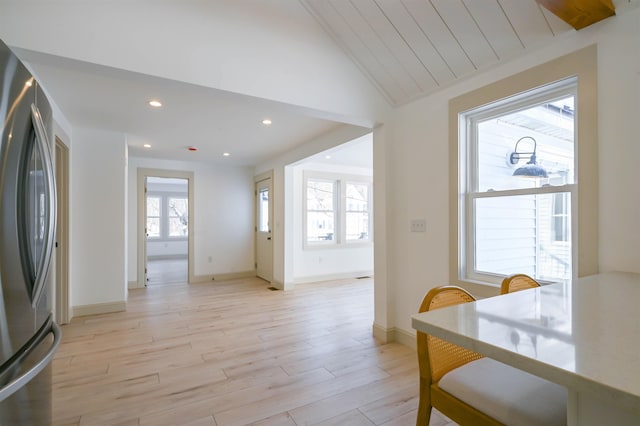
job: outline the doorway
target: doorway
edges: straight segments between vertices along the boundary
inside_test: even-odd
[[[146,235],[147,273],[146,286],[184,283],[188,282],[188,180],[180,178],[170,178],[151,176],[147,176],[145,184],[146,188],[145,202],[146,206]]]
[[[150,169],[138,169],[138,280],[137,287],[156,286],[191,282],[193,275],[193,179],[193,172]]]
[[[256,222],[255,231],[256,239],[255,243],[256,251],[256,260],[255,264],[256,270],[256,275],[270,283],[273,278],[273,251],[272,228],[273,207],[272,180],[271,174],[258,176],[255,183],[256,209]]]

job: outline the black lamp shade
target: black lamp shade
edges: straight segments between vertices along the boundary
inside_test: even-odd
[[[519,168],[514,171],[513,176],[529,177],[533,177],[546,178],[548,177],[546,170],[542,167],[536,164],[527,163],[527,164]]]

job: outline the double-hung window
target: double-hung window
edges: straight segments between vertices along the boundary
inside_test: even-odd
[[[347,176],[322,173],[314,174],[306,174],[304,179],[305,193],[305,245],[336,245],[354,243],[371,242],[371,217],[371,195],[372,191],[370,179],[354,176]]]
[[[467,177],[463,214],[467,219],[464,227],[466,276],[473,280],[486,281],[488,276],[525,273],[538,279],[552,281],[571,278],[572,266],[571,235],[571,200],[575,198],[576,186],[574,174],[575,145],[574,141],[576,82],[574,77],[564,81],[466,112],[460,117],[466,131],[460,132],[464,137]]]
[[[541,281],[562,281],[597,271],[597,176],[596,55],[593,46],[454,99],[450,102],[451,128],[455,143],[452,147],[452,209],[457,215],[452,228],[452,283],[487,283],[498,284],[506,274],[525,273]]]

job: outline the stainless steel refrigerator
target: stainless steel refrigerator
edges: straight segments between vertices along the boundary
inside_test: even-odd
[[[51,362],[61,339],[60,329],[53,320],[47,292],[49,271],[55,243],[56,200],[51,149],[52,129],[52,114],[50,105],[38,83],[19,60],[4,43],[0,41],[0,313],[0,425],[51,425],[52,405]]]

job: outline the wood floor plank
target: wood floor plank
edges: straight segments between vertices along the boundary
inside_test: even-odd
[[[372,338],[373,308],[373,279],[345,280],[299,285],[292,291],[269,291],[265,282],[256,277],[211,283],[156,286],[129,291],[126,312],[75,318],[63,328],[63,340],[53,364],[53,426],[80,425],[153,425],[228,426],[232,425],[289,426],[305,424],[348,425],[384,424],[391,426],[415,424],[418,381],[417,359],[413,350],[396,343],[384,345]]]

